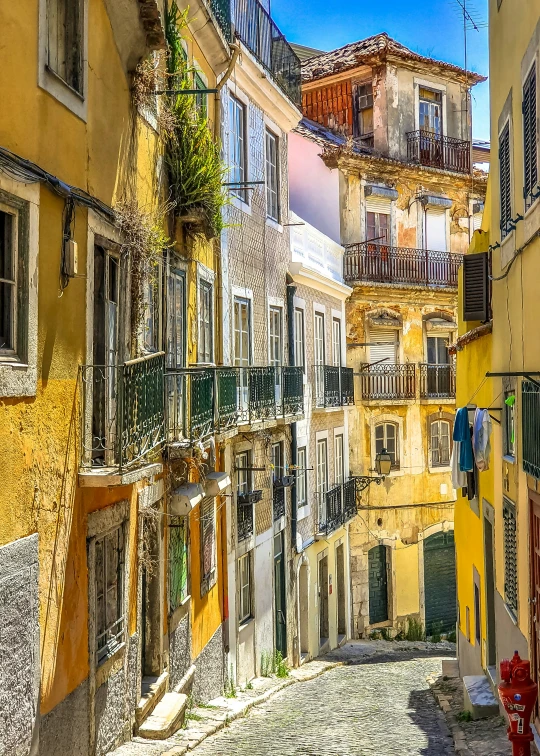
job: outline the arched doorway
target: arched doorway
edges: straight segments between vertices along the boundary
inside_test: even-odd
[[[307,564],[301,564],[299,572],[298,585],[299,607],[299,628],[300,650],[300,655],[303,660],[309,653],[309,573]]]
[[[369,550],[368,555],[369,599],[369,624],[371,625],[387,621],[389,617],[388,612],[388,570],[387,547],[383,545],[378,545]]]
[[[454,531],[435,533],[424,540],[424,585],[425,607],[425,629],[428,636],[438,632],[449,632],[455,629],[457,618],[456,593],[456,577]]]

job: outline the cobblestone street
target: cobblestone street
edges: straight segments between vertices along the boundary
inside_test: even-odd
[[[451,736],[426,682],[426,677],[441,667],[441,658],[418,658],[414,653],[375,657],[356,664],[335,668],[316,679],[287,688],[264,705],[254,708],[247,717],[239,720],[210,738],[193,751],[195,756],[306,756],[447,756],[454,753]]]

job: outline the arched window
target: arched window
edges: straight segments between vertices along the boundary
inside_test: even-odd
[[[430,446],[431,462],[431,467],[444,466],[449,466],[450,462],[451,444],[451,423],[447,420],[442,419],[432,420],[430,427],[430,434],[431,442]]]
[[[392,469],[399,469],[399,448],[398,425],[395,423],[388,422],[375,425],[375,452],[377,456],[385,448],[392,460]]]

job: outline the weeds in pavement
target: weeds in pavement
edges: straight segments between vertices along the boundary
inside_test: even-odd
[[[409,641],[421,641],[425,640],[425,633],[421,622],[414,617],[409,617],[407,625],[407,631],[405,635],[405,639]]]
[[[230,670],[230,675],[225,684],[224,694],[226,698],[235,698],[237,694],[237,689],[234,682],[233,671],[232,664]]]
[[[470,711],[465,710],[458,713],[457,716],[458,721],[467,722],[473,721],[472,720],[472,715]]]

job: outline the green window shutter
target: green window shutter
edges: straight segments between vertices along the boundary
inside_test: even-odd
[[[512,216],[511,187],[511,171],[510,148],[510,129],[508,122],[499,136],[499,160],[500,182],[500,202],[501,206],[500,217],[500,225],[503,237],[509,232],[508,224],[511,220]]]
[[[465,254],[463,262],[463,316],[465,321],[487,321],[489,318],[489,289],[488,266],[488,255],[486,251],[481,253]]]

